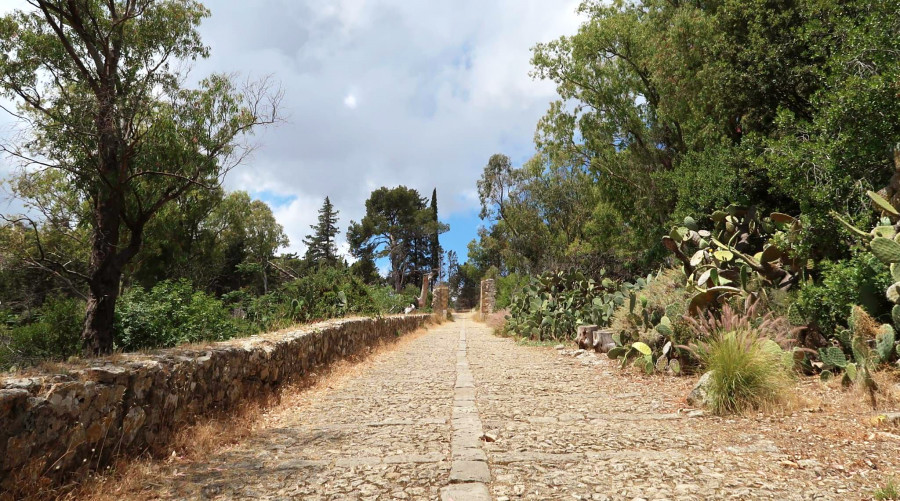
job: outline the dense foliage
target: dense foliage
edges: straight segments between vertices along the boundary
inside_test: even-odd
[[[483,204],[482,217],[493,223],[481,233],[469,260],[482,269],[536,273],[576,265],[590,273],[603,267],[613,274],[642,274],[656,268],[665,256],[658,236],[687,217],[700,219],[732,204],[757,207],[759,214],[776,212],[799,215],[806,229],[804,245],[812,258],[844,259],[850,253],[834,237],[841,229],[829,212],[834,209],[865,225],[873,219],[864,192],[890,185],[896,193],[893,153],[900,139],[900,108],[895,97],[900,80],[900,37],[900,5],[891,1],[808,1],[786,2],[727,0],[700,2],[586,0],[578,10],[586,19],[576,33],[533,48],[533,76],[555,82],[560,96],[537,125],[535,156],[518,168],[502,155],[492,156],[477,187]]]
[[[511,331],[539,341],[569,339],[573,337],[577,326],[589,324],[603,326],[608,325],[617,307],[623,306],[633,289],[642,287],[645,283],[644,279],[639,279],[637,284],[620,284],[608,278],[604,278],[598,282],[585,276],[582,272],[573,269],[567,271],[549,272],[531,280],[511,301],[507,318],[507,329]]]
[[[415,291],[398,294],[388,285],[366,284],[346,267],[321,267],[298,279],[286,282],[267,294],[257,295],[245,290],[232,291],[219,298],[195,287],[186,279],[164,280],[147,289],[137,285],[126,290],[117,309],[115,328],[115,349],[124,351],[175,346],[180,344],[218,341],[288,327],[300,323],[350,315],[374,315],[398,313],[415,300]],[[64,360],[79,353],[80,335],[84,313],[84,301],[62,296],[51,296],[39,307],[28,313],[18,314],[8,310],[0,310],[0,370],[30,365],[46,360]]]

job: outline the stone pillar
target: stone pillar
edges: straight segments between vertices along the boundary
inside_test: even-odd
[[[493,279],[481,280],[480,309],[480,317],[482,320],[486,318],[486,316],[491,314],[495,311],[496,291],[495,282]]]
[[[449,287],[446,285],[437,285],[433,292],[433,303],[432,307],[435,318],[439,321],[443,321],[447,319],[449,296]]]

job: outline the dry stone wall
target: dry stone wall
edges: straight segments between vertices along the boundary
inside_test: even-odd
[[[16,486],[39,480],[52,483],[104,466],[115,456],[151,451],[162,452],[176,430],[202,416],[229,410],[245,399],[263,396],[283,383],[306,373],[312,368],[361,351],[383,339],[389,339],[419,328],[431,317],[425,314],[392,317],[347,319],[324,322],[286,333],[273,333],[219,343],[200,348],[192,347],[163,350],[149,354],[127,354],[108,360],[99,360],[89,367],[58,374],[27,378],[0,380],[0,498]]]

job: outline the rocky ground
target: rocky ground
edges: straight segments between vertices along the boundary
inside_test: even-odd
[[[329,500],[452,499],[456,501],[543,499],[649,500],[654,499],[866,499],[892,475],[900,475],[900,430],[873,426],[861,397],[812,380],[798,382],[802,398],[793,411],[731,418],[712,417],[686,408],[685,398],[695,378],[650,377],[622,371],[604,356],[570,350],[523,346],[510,339],[494,336],[488,327],[462,316],[378,354],[351,372],[337,374],[267,413],[249,438],[199,461],[159,463],[153,477],[159,479],[123,493],[120,498],[163,499],[284,499]]]

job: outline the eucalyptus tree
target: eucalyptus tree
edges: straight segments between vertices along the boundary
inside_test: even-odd
[[[63,182],[52,185],[61,198],[72,198],[70,228],[85,229],[84,233],[71,232],[90,252],[85,264],[49,248],[42,236],[47,214],[28,190],[12,190],[29,204],[29,213],[6,219],[28,221],[35,250],[28,260],[57,274],[87,284],[87,308],[82,335],[85,354],[108,353],[113,347],[113,319],[124,267],[140,252],[146,226],[167,204],[190,191],[216,189],[225,173],[243,160],[251,148],[246,138],[257,126],[277,122],[281,95],[267,80],[238,85],[229,75],[210,75],[193,88],[184,87],[191,62],[210,53],[198,34],[199,23],[211,13],[200,3],[192,0],[27,0],[28,7],[0,17],[0,91],[17,104],[10,112],[22,125],[23,134],[2,145],[3,150],[23,163],[18,183],[31,186],[61,177]]]

